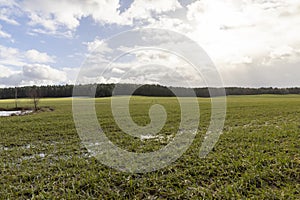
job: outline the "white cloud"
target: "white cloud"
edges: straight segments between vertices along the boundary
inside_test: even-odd
[[[268,66],[272,66],[285,63],[287,65],[291,64],[292,63],[300,63],[300,47],[297,48],[299,49],[296,49],[286,45],[282,46],[280,46],[271,50],[268,56],[265,56],[262,61],[262,64]]]
[[[270,87],[292,87],[299,86],[299,76],[300,72],[299,63],[292,63],[286,64],[285,62],[281,62],[274,65],[257,65],[253,64],[247,65],[232,65],[229,67],[220,68],[219,70],[224,82],[226,86],[254,87],[261,87],[265,86]]]
[[[8,77],[14,74],[16,72],[13,71],[9,68],[2,65],[0,65],[0,70],[1,74],[0,72],[0,78],[4,77]]]
[[[290,57],[295,51],[294,49],[289,46],[284,46],[277,48],[273,50],[270,54],[270,58],[275,59],[285,59],[286,57]]]
[[[110,23],[125,24],[124,19],[120,15],[119,7],[120,7],[118,0],[105,1],[99,0],[91,0],[87,1],[75,0],[71,1],[67,0],[55,0],[49,1],[31,0],[27,0],[20,3],[26,13],[28,13],[30,20],[29,24],[32,26],[36,26],[40,25],[46,30],[54,34],[67,31],[74,31],[78,27],[80,23],[80,19],[90,16],[97,22],[104,24],[105,23]],[[44,32],[40,29],[35,29],[40,32]]]
[[[25,64],[22,58],[22,54],[19,50],[15,48],[7,47],[0,45],[0,66],[1,64],[5,66],[8,65],[17,66],[21,66]]]
[[[29,23],[29,25],[33,26],[38,25],[42,25],[45,29],[50,31],[54,31],[58,28],[59,24],[49,16],[50,17],[43,17],[38,15],[37,13],[32,12],[30,14],[29,12],[29,17],[31,20]]]
[[[119,68],[113,68],[112,71],[112,73],[121,74],[123,74],[125,71]]]
[[[0,65],[0,71],[4,70],[5,76],[4,75],[0,75],[0,85],[8,87],[9,86],[16,86],[39,85],[48,85],[59,84],[72,83],[73,81],[69,79],[68,80],[69,76],[66,74],[72,70],[67,70],[63,69],[63,70],[56,69],[48,65],[38,64],[25,64],[21,70],[12,71],[10,68],[4,67]]]
[[[113,51],[106,45],[108,44],[103,41],[105,40],[101,40],[97,38],[93,41],[84,43],[87,47],[88,52],[93,52],[95,51],[103,53],[109,52]]]
[[[18,49],[10,47],[8,47],[0,45],[0,64],[4,65],[11,66],[21,67],[27,63],[46,63],[55,62],[54,60],[54,56],[50,56],[46,53],[43,53],[33,49],[26,51],[21,51]]]
[[[48,56],[48,54],[40,52],[34,49],[26,51],[21,51],[15,48],[7,47],[0,45],[0,85],[3,86],[30,85],[34,84],[38,85],[43,84],[52,84],[63,83],[67,81],[67,77],[66,73],[62,70],[56,69],[48,65],[38,64],[39,63],[46,63],[53,62],[53,56]]]
[[[7,23],[14,25],[19,25],[19,24],[16,20],[9,18],[10,17],[5,14],[5,9],[1,9],[0,12],[0,20],[5,21]]]
[[[17,15],[19,14],[18,5],[14,0],[0,0],[0,20],[5,21],[7,23],[14,25],[19,25],[19,24],[16,20],[11,17],[16,14]]]
[[[182,33],[196,41],[210,56],[224,77],[226,84],[247,85],[270,84],[277,79],[281,80],[280,75],[297,80],[293,68],[297,67],[300,62],[300,0],[267,0],[263,1],[257,0],[246,0],[242,1],[236,0],[208,0],[194,1],[187,6],[185,2],[180,3],[176,0],[159,1],[155,0],[134,0],[128,8],[121,12],[119,0],[106,1],[98,0],[83,1],[79,0],[55,0],[49,1],[29,0],[17,1],[0,0],[0,5],[6,5],[0,8],[0,19],[8,23],[17,25],[16,17],[21,13],[28,21],[30,35],[46,34],[72,38],[74,32],[79,26],[83,18],[90,17],[97,23],[110,28],[110,24],[129,25],[136,28],[145,27],[169,29]],[[19,67],[30,64],[54,62],[54,57],[44,52],[40,52],[34,49],[26,51],[21,51],[14,48],[5,47],[0,45],[0,65],[5,73],[9,73],[2,67],[15,66]],[[113,55],[111,47],[103,45],[104,39],[100,37],[91,42],[84,43],[87,48],[87,54],[96,51],[90,60],[95,64],[99,63],[106,64]],[[151,62],[158,62],[162,64],[174,64],[172,60],[163,58],[162,55],[145,53],[135,54],[136,63],[129,58],[126,65],[122,63],[114,69],[113,74],[117,75],[129,69],[131,64]],[[167,35],[153,35],[153,40],[169,41],[169,46],[184,48],[189,48],[188,44],[184,44]],[[0,31],[0,37],[7,38],[11,37],[4,26]],[[95,75],[96,65],[91,65],[91,75]],[[119,51],[132,50],[125,45]],[[11,72],[17,72],[14,67]],[[74,69],[69,68],[70,72]],[[67,76],[66,81],[70,80]],[[102,47],[97,49],[98,45]],[[267,78],[271,76],[276,78]]]
[[[63,68],[62,70],[66,75],[67,78],[66,79],[65,83],[68,84],[74,84],[78,75],[79,71],[80,73],[80,69],[79,67],[77,68]]]
[[[2,26],[0,24],[0,37],[5,38],[11,38],[11,35],[7,33],[2,30]]]
[[[23,68],[23,75],[30,78],[40,80],[51,80],[63,82],[66,80],[66,75],[63,71],[59,70],[53,68],[48,65],[38,64],[32,64],[30,65],[25,65]]]
[[[300,2],[292,0],[284,1],[252,1],[248,0],[244,1],[227,0],[223,1],[213,0],[201,0],[190,4],[186,9],[186,18],[164,13],[158,9],[154,16],[151,6],[147,10],[147,2],[140,6],[140,10],[134,7],[140,4],[136,0],[123,15],[130,13],[133,8],[138,10],[135,14],[131,14],[131,19],[137,18],[141,19],[145,18],[149,24],[145,23],[146,27],[163,28],[177,31],[188,36],[193,39],[208,52],[209,55],[216,64],[227,85],[247,85],[251,86],[266,85],[276,85],[276,79],[283,85],[289,85],[289,82],[297,82],[292,68],[297,66],[300,62],[300,39],[298,36],[300,33]],[[154,55],[150,55],[145,53],[135,54],[138,61],[130,64],[141,64],[150,61],[155,63],[158,57]],[[157,36],[153,34],[153,40],[167,41],[163,35]],[[168,45],[180,46],[180,48],[189,48],[185,45],[174,41]],[[173,64],[168,60],[160,59],[161,64]],[[293,80],[279,79],[282,74],[286,77],[294,78]],[[118,50],[133,50],[125,46]],[[117,70],[122,65],[118,63]],[[286,65],[287,70],[281,69]],[[130,68],[124,67],[126,71]],[[191,73],[187,72],[186,77]]]
[[[166,15],[161,15],[163,16],[159,16],[155,19],[156,18],[151,18],[148,22],[150,23],[145,27],[150,28],[161,28],[176,31],[182,33],[187,33],[192,31],[193,29],[193,27],[188,23],[185,20],[177,18],[173,18]]]
[[[52,57],[47,54],[48,53],[43,53],[38,51],[34,49],[33,49],[26,51],[26,53],[25,54],[28,60],[34,63],[48,63],[52,62],[53,63],[54,61],[55,63],[53,55]]]
[[[162,1],[152,0],[135,0],[127,10],[123,13],[122,12],[122,17],[129,19],[132,24],[134,19],[138,20],[141,19],[150,19],[155,15],[167,12],[174,11],[177,9],[181,8],[181,7],[180,3],[176,0],[166,0]]]
[[[11,7],[15,5],[16,5],[16,1],[14,0],[0,0],[0,6],[6,6]]]
[[[65,30],[59,31],[55,29],[56,30],[47,30],[40,28],[35,28],[31,29],[28,33],[29,35],[36,36],[40,34],[48,35],[53,36],[60,38],[66,38],[71,39],[73,36],[73,32],[68,30]]]
[[[300,38],[296,36],[300,33],[300,15],[293,11],[295,7],[299,9],[300,3],[292,0],[286,1],[239,1],[233,1],[203,0],[195,2],[188,6],[187,18],[190,19],[196,28],[193,32],[189,33],[190,36],[204,46],[217,63],[224,64],[228,62],[236,62],[233,60],[229,61],[227,58],[235,58],[239,60],[244,57],[260,57],[263,55],[268,56],[270,51],[283,45],[300,45]],[[282,13],[286,13],[290,13],[289,17],[282,17]]]
[[[109,44],[114,43],[115,40],[110,41],[108,45],[105,41],[100,41],[97,39],[87,45],[90,52],[88,58],[83,65],[83,70],[78,81],[82,83],[94,83],[97,81],[101,81],[107,83],[115,82],[132,83],[148,83],[178,86],[187,84],[191,86],[195,86],[200,84],[204,85],[203,81],[198,72],[184,60],[171,52],[162,51],[157,49],[140,49],[142,46],[122,46],[116,49],[110,49]],[[111,63],[109,58],[113,58],[116,53],[122,56],[115,60]],[[156,40],[156,35],[152,34],[153,39],[157,41],[158,44],[165,41]],[[97,46],[99,51],[94,51]],[[172,40],[167,39],[167,43]],[[102,58],[99,60],[93,58],[95,58]]]
[[[300,39],[298,36],[300,33],[300,2],[295,0],[262,1],[256,0],[237,1],[233,0],[217,1],[219,0],[201,0],[193,3],[187,6],[187,18],[195,29],[186,34],[199,43],[205,49],[216,64],[220,71],[227,85],[246,85],[250,86],[267,85],[275,85],[276,79],[283,84],[279,77],[285,72],[284,74],[290,73],[290,77],[295,79],[294,72],[291,68],[296,67],[295,63],[300,63],[300,56],[299,52],[300,46]],[[279,69],[279,66],[284,68],[284,64],[289,71]],[[285,79],[287,84],[290,81]]]
[[[47,0],[43,1],[37,0],[23,0],[23,1],[11,3],[5,1],[6,8],[0,10],[0,19],[17,26],[18,22],[11,18],[11,15],[16,14],[16,10],[27,16],[30,20],[28,24],[32,27],[30,34],[41,33],[62,36],[71,37],[74,32],[79,25],[81,18],[90,17],[100,24],[107,24],[130,25],[135,26],[135,21],[144,20],[148,21],[150,20],[154,20],[156,16],[165,13],[172,12],[182,7],[177,0],[166,0],[162,1],[152,0],[135,0],[128,9],[121,13],[119,0],[112,0],[108,1],[98,0],[88,0],[90,1],[75,0],[71,1],[67,0]]]

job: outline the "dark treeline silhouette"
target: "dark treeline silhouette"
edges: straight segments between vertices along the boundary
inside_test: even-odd
[[[96,84],[98,85],[92,84],[88,85],[82,85],[78,86],[79,93],[73,95],[76,96],[80,95],[89,96],[93,96],[95,93],[95,97],[109,97],[113,95],[126,95],[155,96],[163,96],[167,97],[178,96],[191,96],[194,94],[199,97],[211,97],[210,92],[212,92],[214,96],[218,96],[223,95],[222,90],[215,88],[196,88],[171,87],[167,87],[159,85],[149,85],[127,84]],[[33,87],[35,87],[41,97],[72,97],[74,85],[49,85],[47,86],[31,86],[12,88],[0,88],[0,99],[8,99],[15,98],[16,93],[18,98],[25,98],[30,97],[30,92]],[[264,88],[250,88],[230,87],[226,87],[226,95],[247,95],[270,94],[300,94],[300,88],[274,88],[270,87]]]

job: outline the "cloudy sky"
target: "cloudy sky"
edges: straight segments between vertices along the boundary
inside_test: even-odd
[[[183,1],[173,0],[160,1],[156,0],[50,0],[0,0],[0,87],[31,85],[59,84],[74,83],[80,68],[86,61],[90,54],[96,51],[98,60],[109,60],[107,56],[112,47],[105,45],[105,41],[109,38],[124,31],[141,28],[161,28],[171,30],[180,33],[193,40],[204,49],[215,65],[219,72],[225,86],[235,86],[258,87],[264,86],[285,87],[300,86],[300,0],[202,0],[198,1],[188,0]],[[156,52],[143,50],[121,59],[110,74],[121,74],[131,67],[144,62],[147,69],[137,71],[148,74],[159,71],[161,64],[175,69],[178,65],[184,66],[183,61],[165,52]],[[169,71],[165,70],[158,77],[150,76],[150,82],[166,84],[170,81],[176,81],[176,72],[171,77]],[[185,78],[193,81],[201,86],[203,82],[192,71],[180,69],[177,73],[184,74]],[[108,82],[107,75],[101,78],[101,73],[97,74],[93,73],[93,81]],[[120,50],[124,52],[131,51],[125,44]],[[154,66],[148,65],[154,62]]]

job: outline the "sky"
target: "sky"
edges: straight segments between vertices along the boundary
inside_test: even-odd
[[[125,31],[147,28],[154,28],[170,30],[183,35],[198,44],[207,54],[216,68],[225,86],[252,87],[300,87],[300,0],[202,0],[198,1],[188,0],[183,1],[173,0],[84,0],[0,0],[0,87],[36,85],[74,84],[81,67],[90,61],[91,55],[97,55],[97,62],[107,61],[111,58],[109,54],[113,49],[106,41]],[[186,62],[173,54],[161,51],[146,50],[134,51],[115,62],[113,70],[103,76],[103,67],[86,75],[86,80],[93,82],[117,82],[121,80],[108,77],[117,74],[123,78],[123,82],[130,82],[157,83],[167,85],[186,86],[179,80],[186,79],[194,86],[205,86],[205,82],[188,67]],[[125,53],[139,47],[138,45],[126,46],[124,40],[124,45],[117,49],[121,52]],[[135,75],[136,80],[128,76],[123,76],[126,70]],[[165,36],[157,39],[170,43],[170,41],[162,40]],[[143,64],[143,71],[137,66]],[[168,66],[161,70],[163,65]],[[175,40],[172,45],[176,44]]]

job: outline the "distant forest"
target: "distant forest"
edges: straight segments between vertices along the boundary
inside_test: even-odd
[[[147,85],[125,84],[118,84],[114,93],[113,92],[116,85],[114,84],[97,84],[97,88],[95,85],[80,85],[81,95],[83,91],[87,95],[93,96],[95,93],[95,97],[109,97],[113,95],[131,95],[130,91],[134,91],[133,95],[146,96],[163,96],[167,97],[178,96],[190,96],[193,89],[197,97],[210,97],[209,90],[208,88],[194,88],[172,87],[167,87],[159,85]],[[18,98],[25,98],[30,97],[30,92],[33,88],[38,93],[40,97],[73,97],[73,85],[49,85],[47,86],[31,86],[12,88],[0,88],[0,99],[9,99],[13,98],[17,95]],[[250,88],[230,87],[226,87],[226,95],[247,95],[270,94],[300,94],[300,88],[297,87],[293,88],[274,88],[270,87],[262,88]],[[218,96],[218,89],[222,95],[221,89],[215,88],[209,88],[214,91],[214,96]],[[173,92],[175,91],[176,95]]]

